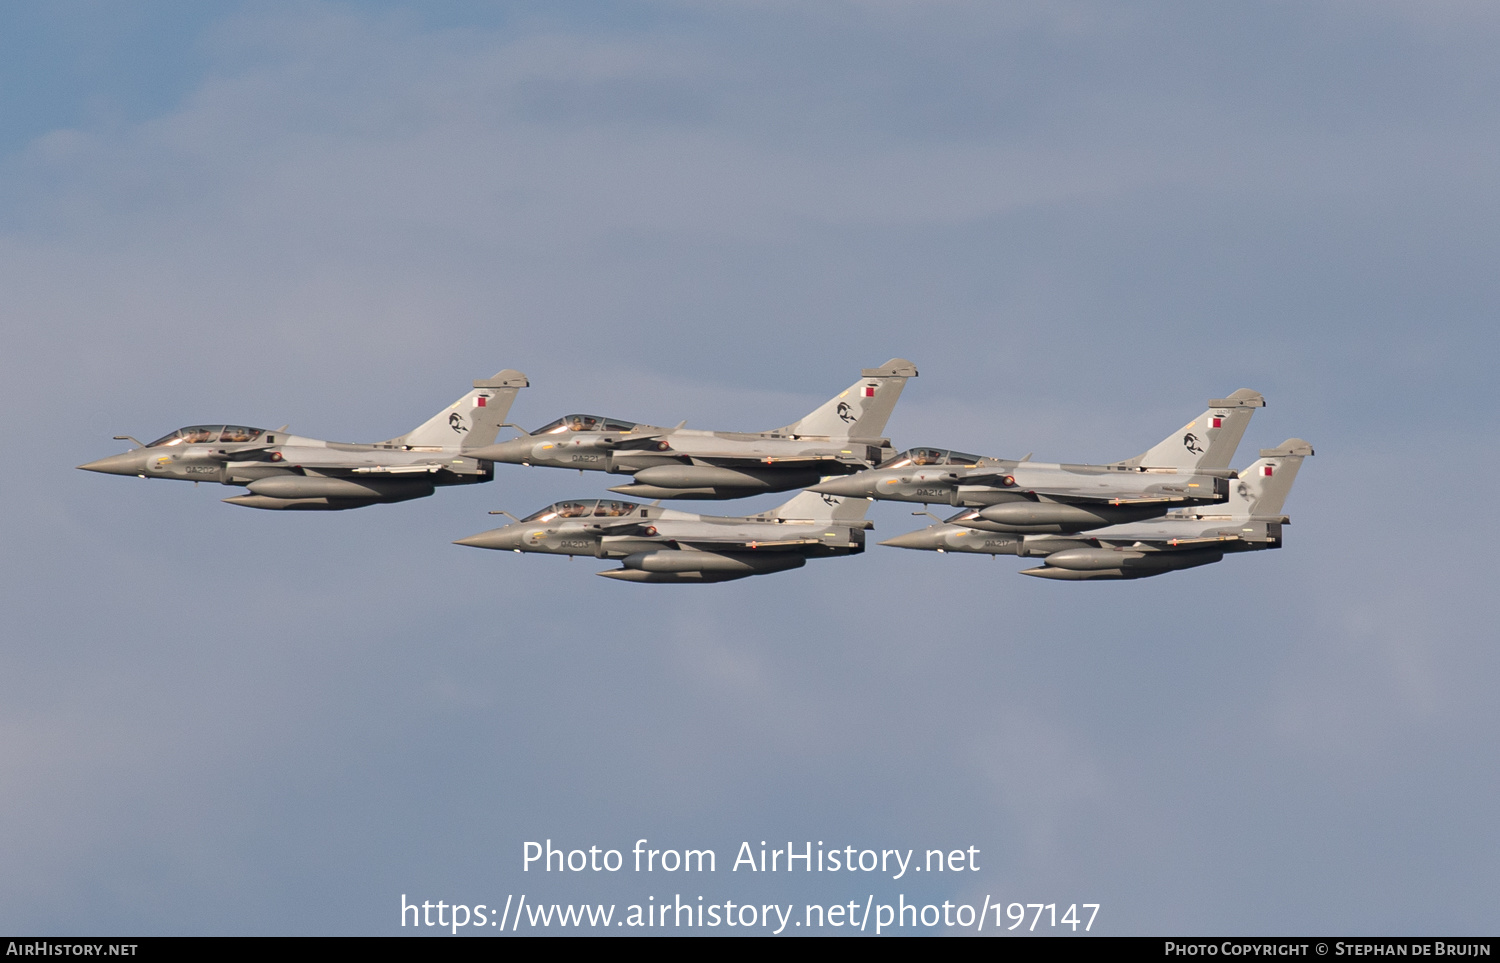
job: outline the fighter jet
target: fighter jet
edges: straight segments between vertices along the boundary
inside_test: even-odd
[[[1225,501],[1234,472],[1227,468],[1256,408],[1266,405],[1261,393],[1241,388],[1227,398],[1208,401],[1209,409],[1141,455],[1107,465],[1062,464],[992,458],[930,447],[907,450],[869,470],[845,477],[824,479],[810,490],[828,494],[923,503],[944,503],[972,509],[954,519],[972,529],[1009,534],[1062,534],[1157,517],[1181,506]]]
[[[863,518],[870,501],[803,492],[777,508],[747,517],[724,517],[696,514],[620,500],[561,501],[512,524],[457,540],[455,544],[510,551],[589,556],[620,560],[624,567],[596,573],[604,577],[632,582],[695,584],[727,581],[802,567],[808,559],[857,554],[864,550],[864,531],[872,525]]]
[[[1110,580],[1143,578],[1220,561],[1227,554],[1282,547],[1282,530],[1291,520],[1280,513],[1304,457],[1314,454],[1310,444],[1294,437],[1274,449],[1261,450],[1259,460],[1237,474],[1224,505],[1182,507],[1152,521],[1114,525],[1068,536],[994,533],[976,530],[965,523],[943,523],[883,541],[882,545],[913,549],[1044,558],[1043,566],[1024,570],[1020,574],[1059,580]]]
[[[78,466],[84,470],[121,475],[212,482],[248,488],[249,494],[222,499],[230,504],[262,509],[341,510],[430,496],[437,487],[485,482],[493,477],[493,464],[475,456],[473,450],[492,444],[519,389],[529,384],[524,373],[507,369],[488,379],[473,382],[474,389],[412,431],[387,441],[367,445],[331,442],[288,434],[285,428],[271,430],[237,425],[199,425],[183,428],[145,445],[127,435],[115,438],[136,442],[136,449]]]
[[[909,361],[894,358],[879,368],[863,370],[859,382],[791,425],[762,432],[723,432],[659,427],[585,414],[566,415],[526,435],[472,451],[474,457],[505,463],[602,471],[633,476],[633,483],[609,489],[616,493],[656,499],[726,499],[801,488],[816,483],[821,477],[859,471],[889,457],[895,450],[882,434],[907,379],[918,374]]]

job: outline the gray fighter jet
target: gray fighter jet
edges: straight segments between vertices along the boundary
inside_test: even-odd
[[[340,510],[430,496],[436,487],[484,482],[493,478],[493,465],[475,456],[473,450],[492,444],[519,389],[529,384],[523,373],[507,369],[488,379],[473,382],[473,390],[407,434],[376,444],[351,444],[319,440],[286,433],[285,428],[272,430],[233,425],[201,425],[182,428],[145,446],[130,436],[115,436],[138,444],[134,450],[77,466],[84,470],[121,475],[212,482],[249,488],[249,494],[222,499],[231,504],[263,509]]]
[[[596,573],[608,578],[634,582],[696,584],[725,581],[800,568],[809,559],[857,554],[864,550],[864,531],[872,525],[863,518],[870,501],[803,492],[777,508],[748,517],[724,517],[694,514],[621,500],[579,500],[558,502],[514,524],[457,540],[455,544],[502,550],[620,559],[624,567]]]
[[[994,458],[935,448],[918,448],[904,451],[873,469],[845,477],[826,479],[811,487],[811,491],[846,496],[968,507],[972,510],[958,517],[966,527],[992,532],[1019,534],[1062,534],[1157,517],[1180,506],[1224,502],[1234,473],[1228,466],[1255,410],[1266,405],[1260,393],[1242,388],[1225,399],[1210,400],[1208,410],[1143,454],[1107,465],[1061,464]]]
[[[592,470],[632,475],[634,483],[611,488],[613,492],[647,498],[726,499],[801,488],[816,483],[821,477],[859,471],[889,457],[895,451],[882,433],[907,379],[918,374],[911,362],[894,358],[879,368],[863,370],[860,381],[795,423],[765,432],[723,432],[659,427],[582,414],[567,415],[527,435],[472,451],[472,456],[504,463]]]
[[[1314,454],[1309,443],[1293,437],[1275,449],[1261,450],[1261,459],[1237,474],[1224,505],[1183,507],[1151,521],[1114,525],[1068,536],[996,533],[978,530],[953,520],[881,542],[887,546],[924,550],[1044,558],[1043,566],[1024,570],[1020,574],[1060,580],[1110,580],[1143,578],[1220,561],[1226,554],[1282,547],[1282,529],[1291,520],[1280,513],[1304,457]]]

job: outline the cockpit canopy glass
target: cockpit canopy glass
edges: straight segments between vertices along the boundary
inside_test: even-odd
[[[632,502],[615,500],[575,500],[558,502],[523,519],[522,523],[539,522],[549,522],[557,518],[567,519],[589,517],[606,517],[615,518],[628,516],[637,509],[641,509],[644,516],[644,506]]]
[[[182,428],[147,445],[148,448],[198,444],[221,443],[236,444],[253,442],[263,434],[263,429],[230,425],[202,425]]]
[[[940,466],[944,465],[973,467],[979,465],[983,457],[956,451],[925,448],[914,448],[903,452],[876,466],[881,469],[890,468]]]
[[[570,414],[532,432],[532,436],[561,433],[571,431],[605,431],[628,432],[636,428],[638,424],[593,415],[579,414]]]

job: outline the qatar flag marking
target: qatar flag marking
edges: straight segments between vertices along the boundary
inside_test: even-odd
[[[486,407],[487,403],[487,396],[479,395],[474,400],[474,406],[480,408]]]
[[[1210,427],[1216,429],[1222,427],[1222,419],[1219,417],[1212,417],[1210,420]]]
[[[867,398],[874,397],[876,389],[874,386],[868,385],[864,386],[862,396]]]
[[[1263,475],[1270,478],[1273,474],[1273,466],[1268,465],[1263,468]]]

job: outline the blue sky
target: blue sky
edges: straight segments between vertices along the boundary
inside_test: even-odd
[[[929,2],[545,4],[49,4],[0,19],[0,390],[24,467],[3,480],[7,643],[0,647],[0,916],[12,933],[399,933],[399,895],[495,905],[509,893],[550,900],[910,898],[1100,903],[1103,933],[1494,933],[1497,898],[1494,520],[1482,493],[1493,472],[1497,209],[1496,13],[1481,4],[988,4]],[[786,424],[892,355],[919,365],[888,430],[895,443],[1084,462],[1132,456],[1235,387],[1266,394],[1236,461],[1297,435],[1316,446],[1289,501],[1287,548],[1136,583],[1032,584],[1016,562],[887,550],[700,590],[618,584],[592,576],[602,563],[462,550],[449,541],[560,498],[602,493],[600,477],[501,467],[492,485],[357,512],[288,516],[221,505],[229,490],[92,476],[71,467],[184,424],[226,420],[364,442],[406,431],[490,372],[514,366],[532,377],[511,417],[533,427],[574,409],[660,424],[750,430]],[[874,848],[980,847],[982,872],[935,880],[545,878],[520,871],[523,840],[627,848],[639,838],[732,853],[742,840],[812,840]],[[898,505],[871,510],[882,539],[922,524]]]

